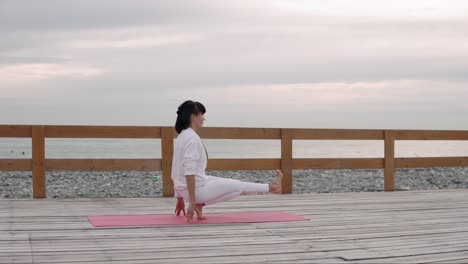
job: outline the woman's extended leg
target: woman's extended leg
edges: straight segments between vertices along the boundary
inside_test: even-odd
[[[283,175],[280,171],[277,171],[277,178],[272,183],[268,184],[263,184],[247,182],[232,179],[222,178],[210,176],[208,181],[205,185],[201,187],[196,189],[196,203],[199,204],[205,204],[205,205],[228,201],[242,194],[269,193],[267,192],[277,193],[281,193],[281,183]]]

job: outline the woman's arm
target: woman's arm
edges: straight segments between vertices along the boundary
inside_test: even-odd
[[[187,175],[186,177],[187,187],[189,195],[190,203],[187,212],[187,220],[188,222],[192,222],[193,220],[193,215],[195,211],[196,206],[195,195],[195,176],[193,175]]]
[[[183,197],[180,193],[178,189],[174,187],[175,196],[177,197],[177,201],[175,211],[175,213],[178,217],[182,211],[183,213],[183,215],[186,216],[185,205]]]
[[[186,216],[185,207],[185,205],[183,197],[177,197],[177,200],[175,212],[178,217],[182,211],[183,213],[183,215]]]
[[[190,203],[187,212],[187,219],[190,223],[193,219],[193,215],[196,208],[195,191],[195,174],[199,173],[200,167],[200,162],[202,154],[199,142],[194,136],[187,144],[184,149],[183,171],[186,178],[187,186],[189,197]]]

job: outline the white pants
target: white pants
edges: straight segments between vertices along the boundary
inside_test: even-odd
[[[205,204],[205,205],[228,201],[232,199],[237,197],[242,194],[269,193],[269,184],[261,184],[257,183],[245,182],[239,180],[209,176],[205,186],[197,187],[196,185],[195,195],[196,203],[199,204]],[[186,190],[181,193],[185,201],[190,201],[189,197],[188,190]]]

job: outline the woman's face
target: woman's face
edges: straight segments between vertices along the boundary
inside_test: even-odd
[[[203,127],[203,123],[205,119],[203,113],[199,113],[198,115],[192,114],[192,118],[191,122],[192,126],[198,129]]]

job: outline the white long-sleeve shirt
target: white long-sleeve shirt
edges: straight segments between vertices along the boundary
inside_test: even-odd
[[[174,183],[174,189],[177,196],[180,197],[180,194],[187,189],[186,176],[193,175],[195,176],[195,184],[196,188],[203,186],[207,180],[206,172],[205,172],[207,164],[207,157],[206,150],[198,134],[191,128],[187,128],[180,133],[177,138],[174,147],[174,152],[172,164],[172,172],[171,177]]]

